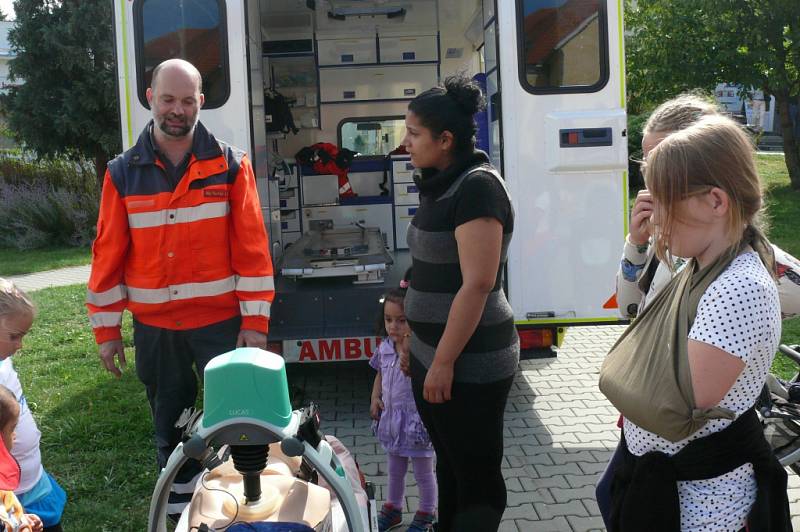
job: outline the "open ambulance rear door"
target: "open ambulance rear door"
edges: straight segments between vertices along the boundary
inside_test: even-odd
[[[509,257],[507,282],[509,296],[519,328],[620,322],[615,300],[615,277],[627,227],[627,151],[622,10],[621,0],[512,0],[484,3],[485,41],[484,52],[490,101],[491,159],[501,166],[514,202],[517,217]]]

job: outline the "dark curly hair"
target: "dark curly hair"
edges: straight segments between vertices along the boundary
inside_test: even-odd
[[[454,152],[460,154],[473,152],[476,141],[477,125],[474,119],[475,114],[485,109],[485,98],[479,85],[465,75],[461,74],[446,78],[443,86],[435,87],[420,94],[409,103],[408,109],[415,114],[426,128],[430,129],[434,137],[438,137],[445,131],[450,131],[454,138],[455,145]]]
[[[384,315],[385,303],[389,301],[399,305],[403,306],[407,288],[401,285],[401,287],[389,289],[387,292],[385,292],[379,300],[378,311],[375,324],[376,328],[375,329],[377,334],[382,337],[388,336],[385,326]],[[411,267],[405,273],[403,280],[406,287],[411,277]]]

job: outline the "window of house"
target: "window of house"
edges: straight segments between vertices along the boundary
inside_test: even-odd
[[[153,69],[164,60],[172,58],[182,58],[193,64],[201,73],[205,98],[204,108],[218,108],[226,102],[230,93],[230,83],[226,34],[225,3],[221,0],[135,0],[134,11],[137,70],[139,83],[138,92],[140,101],[148,108],[145,92],[150,85]]]

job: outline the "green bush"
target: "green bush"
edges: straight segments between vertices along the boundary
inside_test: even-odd
[[[31,161],[21,157],[0,157],[0,226],[3,230],[0,234],[0,247],[12,248],[21,250],[53,246],[89,246],[94,238],[99,206],[99,197],[93,169],[84,163],[62,160]]]
[[[628,150],[629,189],[633,191],[644,187],[644,181],[640,166],[640,162],[643,158],[642,149],[642,130],[650,114],[648,113],[637,115],[628,115],[627,120],[627,128]]]

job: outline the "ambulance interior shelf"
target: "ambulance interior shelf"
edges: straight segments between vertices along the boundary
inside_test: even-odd
[[[379,228],[367,227],[355,221],[353,228],[329,228],[312,230],[304,233],[302,237],[286,250],[281,259],[279,268],[282,275],[298,278],[315,278],[349,276],[355,276],[354,284],[383,283],[384,273],[393,262],[392,256],[387,251]]]
[[[391,174],[386,158],[366,158],[356,157],[347,169],[347,185],[354,194],[342,194],[341,181],[330,176],[317,172],[312,172],[310,168],[302,167],[301,172],[303,214],[308,220],[323,219],[332,219],[335,226],[348,226],[354,221],[363,220],[367,226],[380,228],[389,249],[394,249],[395,242],[392,218]],[[304,229],[308,229],[309,225],[304,219]]]
[[[302,205],[302,235],[286,249],[279,263],[279,270],[282,275],[300,279],[347,276],[355,278],[354,283],[382,283],[385,270],[394,262],[387,248],[393,249],[392,199],[385,184],[388,178],[385,159],[353,161],[349,169],[354,194],[341,196],[338,177],[332,174],[321,174],[306,166],[300,166]]]
[[[377,203],[383,203],[385,198],[390,197],[389,190],[390,175],[391,170],[389,163],[385,157],[354,157],[345,171],[350,182],[355,196],[363,198],[368,201],[373,199]],[[328,175],[335,172],[320,172],[307,165],[300,165],[302,177],[311,176]],[[337,186],[337,198],[329,202],[335,202],[341,200],[350,199],[347,195],[339,194]],[[309,202],[304,200],[304,204],[312,204]]]

